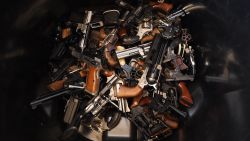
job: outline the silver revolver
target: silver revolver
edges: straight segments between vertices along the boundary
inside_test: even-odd
[[[151,44],[151,42],[143,44],[133,47],[120,51],[116,51],[116,54],[118,59],[130,57],[135,55],[139,55],[144,58],[145,58],[147,54],[149,51]]]

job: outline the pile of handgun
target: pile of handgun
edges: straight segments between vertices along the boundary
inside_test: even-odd
[[[82,13],[81,22],[77,22],[69,18],[58,25],[54,43],[55,44],[49,64],[51,83],[47,86],[51,92],[47,95],[40,97],[30,104],[35,107],[43,103],[56,97],[63,96],[67,101],[65,108],[64,122],[79,129],[81,127],[85,127],[98,132],[103,132],[113,129],[119,122],[123,115],[132,122],[142,134],[145,139],[161,139],[168,136],[183,123],[187,116],[187,109],[193,105],[193,100],[186,83],[194,80],[196,70],[194,54],[195,47],[191,46],[192,42],[191,36],[187,28],[182,28],[182,17],[196,10],[201,10],[206,7],[201,4],[188,4],[178,7],[164,0],[152,1],[145,1],[134,4],[121,0],[117,0],[115,8],[103,10],[86,10]]]

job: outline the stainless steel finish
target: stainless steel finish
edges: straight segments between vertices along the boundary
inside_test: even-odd
[[[123,113],[130,112],[130,109],[127,102],[127,99],[122,98],[118,98],[118,100],[119,110],[123,112]]]
[[[143,35],[144,36],[153,30],[153,26],[151,21],[149,20],[150,21],[145,20],[147,21],[143,21],[143,22],[139,24],[138,29],[137,36],[139,36],[139,39],[142,39]]]
[[[138,46],[132,47],[131,48],[120,51],[116,51],[117,58],[119,59],[129,57],[136,55],[140,55],[144,58],[145,58],[147,53],[148,53],[151,46],[151,41],[150,43],[146,43]]]
[[[146,67],[141,78],[139,79],[138,86],[141,86],[139,87],[144,88],[144,86],[148,85],[147,79],[145,78],[147,78],[147,74],[149,69],[150,68]]]
[[[75,89],[85,89],[85,86],[81,86],[73,85],[68,85],[68,88]]]

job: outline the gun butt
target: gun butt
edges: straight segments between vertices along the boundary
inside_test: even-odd
[[[152,7],[155,9],[159,9],[167,13],[171,11],[173,8],[173,4],[171,3],[156,3],[158,4],[154,4]]]
[[[189,108],[193,105],[193,100],[191,94],[188,89],[184,82],[180,82],[179,85],[178,85],[181,90],[181,93],[179,101],[181,104]]]
[[[99,37],[100,41],[104,40],[107,35],[105,32],[104,28],[101,28],[100,30]]]
[[[71,34],[71,28],[64,28],[62,31],[62,39],[64,39],[70,36]]]
[[[99,68],[93,66],[89,66],[88,69],[89,69],[87,75],[86,84],[85,91],[93,95],[94,95],[98,92],[99,88],[100,82],[99,76],[100,70]]]
[[[154,28],[152,32],[150,32],[152,33],[148,35],[143,37],[141,40],[141,42],[142,44],[148,42],[152,41],[153,40],[155,35],[160,33],[160,31],[156,28]]]
[[[62,89],[64,86],[64,82],[67,80],[62,79],[64,80],[59,80],[51,83],[51,84],[48,85],[48,89],[51,91],[56,91]]]
[[[107,70],[103,70],[102,73],[104,75],[107,77],[111,77],[114,73],[114,71]]]
[[[118,34],[121,38],[127,35],[127,33],[126,28],[122,28],[124,27],[120,28],[118,31]]]
[[[117,94],[117,97],[122,98],[126,98],[135,97],[141,94],[143,89],[139,86],[138,85],[134,87],[129,87],[121,85]]]
[[[108,50],[108,48],[105,48],[104,51],[104,56],[110,66],[113,67],[117,65],[118,65],[118,61],[112,57],[114,56],[111,55],[111,51]]]

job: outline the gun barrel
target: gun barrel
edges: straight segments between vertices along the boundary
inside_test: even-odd
[[[116,51],[116,54],[118,59],[130,57],[136,55],[141,55],[143,58],[149,51],[151,43],[145,43],[147,44],[138,45],[140,46],[131,47],[131,48],[120,51]]]
[[[34,109],[39,105],[40,105],[45,102],[53,99],[60,96],[71,92],[70,91],[69,89],[64,89],[59,91],[53,92],[51,92],[43,96],[39,97],[30,103],[30,106]]]
[[[86,11],[86,13],[85,17],[83,21],[83,25],[81,26],[83,26],[81,30],[83,35],[82,36],[81,40],[80,41],[79,45],[82,51],[83,51],[86,46],[87,42],[87,40],[90,28],[90,24],[93,14],[93,12],[91,11]]]
[[[146,60],[147,65],[148,63],[149,70],[147,76],[147,80],[149,84],[155,84],[157,81],[160,75],[162,68],[161,66],[166,49],[168,45],[168,41],[164,39],[159,35],[161,34],[157,34],[150,50],[151,56],[148,56]]]
[[[173,20],[178,17],[187,15],[188,14],[193,11],[198,10],[203,10],[207,7],[202,4],[189,4],[187,5],[181,9],[173,13],[168,16],[167,15],[167,19],[170,21]]]

